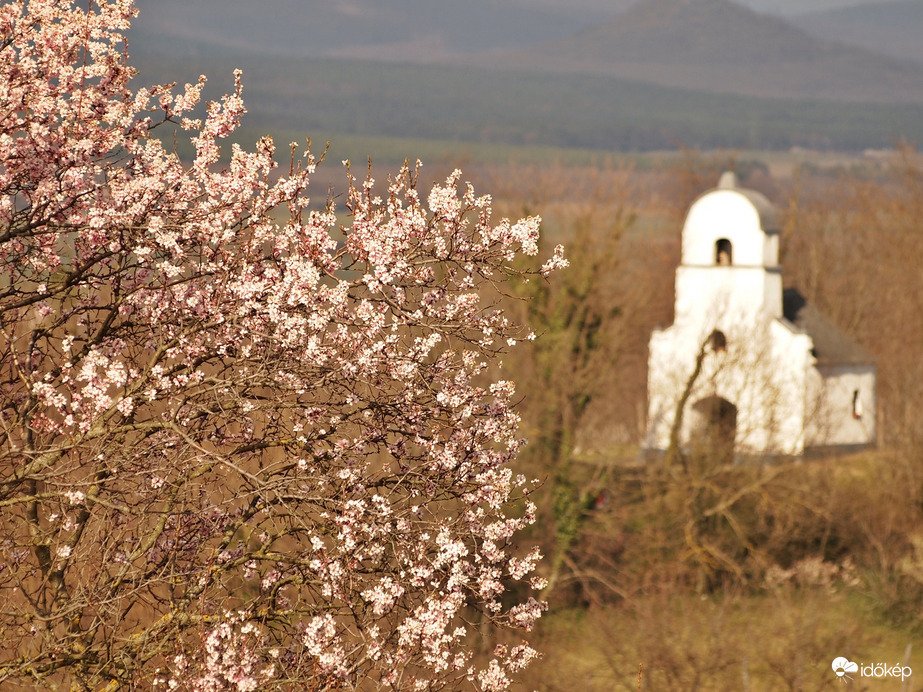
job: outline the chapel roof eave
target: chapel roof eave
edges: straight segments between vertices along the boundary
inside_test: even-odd
[[[867,350],[845,334],[815,307],[807,303],[803,295],[795,288],[791,288],[783,290],[783,319],[795,326],[798,330],[808,335],[813,341],[817,366],[868,365],[875,365],[875,359]]]

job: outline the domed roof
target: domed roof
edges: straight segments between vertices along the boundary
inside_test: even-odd
[[[767,233],[778,233],[779,227],[776,210],[773,204],[760,192],[740,187],[737,176],[733,171],[725,171],[720,177],[716,188],[708,191],[701,196],[700,200],[718,191],[731,190],[745,197],[755,208],[759,217],[762,230]]]
[[[778,267],[779,226],[775,206],[760,192],[739,187],[736,175],[732,172],[725,172],[720,178],[718,186],[700,196],[690,207],[683,230],[682,264],[686,266],[704,266],[721,265],[723,256],[728,265],[770,268]]]

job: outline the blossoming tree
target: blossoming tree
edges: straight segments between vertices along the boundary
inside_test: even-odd
[[[526,644],[498,648],[486,664],[472,660],[473,622],[530,629],[542,608],[531,596],[538,551],[512,554],[511,539],[534,518],[526,481],[506,466],[520,446],[509,381],[488,382],[487,369],[505,349],[526,336],[489,299],[508,277],[516,253],[535,254],[539,219],[491,221],[490,200],[461,185],[458,172],[420,199],[416,169],[403,168],[379,199],[370,178],[350,181],[342,223],[331,206],[312,208],[305,194],[315,160],[293,146],[287,171],[277,172],[272,141],[265,137],[251,153],[235,146],[223,155],[218,142],[234,131],[244,110],[239,88],[195,117],[204,78],[178,93],[172,87],[132,88],[122,37],[134,12],[131,0],[99,1],[78,8],[68,0],[12,0],[0,6],[0,569],[0,687],[70,685],[72,689],[434,689],[501,689],[536,653]],[[191,136],[195,159],[184,164],[153,135],[165,123]],[[558,250],[542,272],[565,264]]]

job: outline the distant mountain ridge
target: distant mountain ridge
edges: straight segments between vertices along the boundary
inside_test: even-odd
[[[234,49],[260,53],[305,57],[386,57],[391,60],[421,61],[433,56],[446,57],[504,47],[508,49],[574,33],[586,26],[611,17],[637,0],[612,0],[606,9],[572,8],[568,4],[528,6],[521,0],[321,0],[138,0],[139,14],[131,31],[132,41],[142,52],[157,52],[166,40],[173,49],[197,52]]]
[[[923,71],[916,65],[845,44],[817,39],[782,18],[761,14],[729,0],[643,0],[617,17],[568,38],[545,42],[539,46],[492,57],[479,63],[521,69],[598,74],[668,86],[710,91],[785,98],[813,98],[860,102],[923,102]]]
[[[583,29],[603,26],[635,11],[643,16],[643,0],[393,0],[215,0],[135,0],[141,12],[130,33],[131,53],[186,55],[190,56],[252,54],[304,57],[342,57],[395,62],[458,62],[460,58],[490,54],[485,63],[497,62],[496,54],[531,49],[537,44],[570,40]],[[842,39],[870,50],[900,58],[923,59],[923,0],[864,0],[864,5],[825,12],[810,12],[819,8],[848,4],[857,0],[736,0],[743,5],[775,15],[796,10],[804,14],[788,14],[788,21],[825,40]],[[878,100],[887,100],[907,82],[890,68],[870,67],[855,56],[846,59],[873,87],[852,90]],[[753,55],[760,44],[780,55],[789,48],[780,38],[786,33],[776,25],[767,37],[737,41],[750,53],[737,50],[736,56]],[[627,49],[650,38],[653,27],[636,23],[643,33],[627,30],[618,35],[619,44]],[[671,41],[659,41],[657,50],[677,48],[697,32],[675,30]],[[663,17],[650,17],[662,34],[682,24],[670,19],[669,12]],[[647,80],[652,78],[644,69],[625,70],[623,65],[616,74]],[[601,73],[612,72],[611,65],[603,69],[593,60],[579,68]],[[809,87],[790,91],[796,96],[818,95]],[[649,62],[648,52],[640,51],[640,62]],[[763,17],[764,29],[771,26],[770,17]],[[724,75],[713,80],[727,86]],[[798,50],[802,58],[807,54],[803,45]],[[705,60],[706,64],[719,64],[721,60]],[[655,56],[657,64],[664,62],[663,56]],[[885,92],[882,99],[873,93]]]
[[[225,0],[224,11],[212,16],[214,0],[157,0],[142,0],[141,12],[151,18],[133,27],[129,49],[141,83],[194,81],[200,73],[211,76],[205,98],[216,98],[230,88],[232,67],[244,68],[245,97],[250,111],[245,141],[270,131],[281,141],[298,140],[307,133],[318,141],[348,137],[391,137],[492,147],[545,145],[606,150],[645,150],[677,147],[784,148],[795,146],[857,150],[892,146],[899,141],[923,142],[923,106],[864,103],[860,92],[854,104],[819,101],[822,90],[798,100],[756,98],[701,90],[691,81],[680,88],[659,86],[636,78],[620,79],[600,70],[597,74],[566,73],[560,64],[547,68],[550,40],[539,47],[546,52],[520,70],[496,69],[513,51],[493,56],[481,70],[459,65],[457,55],[438,64],[398,50],[392,62],[305,56],[313,50],[350,50],[351,45],[391,51],[419,40],[418,27],[444,22],[434,0],[431,15],[407,18],[401,34],[392,33],[380,15],[364,16],[366,3],[412,4],[413,0],[333,0],[317,12],[306,10],[318,0]],[[776,19],[705,0],[694,0],[697,20],[682,3],[638,6],[623,30],[637,34],[620,42],[636,61],[644,59],[652,37],[666,29],[668,70],[679,71],[684,61],[694,65],[694,75],[727,72],[726,55],[749,91],[766,92],[766,79],[758,73],[772,60],[774,44],[794,55],[807,44],[803,56],[819,60],[826,55],[813,40]],[[504,0],[473,0],[455,5],[462,15],[480,2],[498,22],[479,38],[483,45],[492,45],[503,32]],[[609,51],[611,23],[600,21],[564,33],[574,43],[596,38]],[[321,27],[331,34],[316,46],[308,17],[336,17],[342,25]],[[292,11],[263,21],[258,15],[288,5]],[[464,31],[433,37],[453,47]],[[749,65],[740,55],[752,47],[760,48]],[[791,44],[780,43],[780,31],[797,35]],[[181,22],[167,10],[172,7],[186,8]],[[292,39],[308,43],[299,51],[287,50]],[[715,13],[724,13],[729,28],[721,29]],[[247,42],[237,42],[232,31],[244,32]],[[267,49],[267,34],[276,41]],[[460,15],[454,30],[464,25]],[[793,71],[805,71],[796,61]],[[870,55],[858,50],[863,61]]]
[[[823,12],[814,12],[792,17],[793,23],[816,36],[830,40],[840,40],[897,58],[913,60],[923,64],[923,0],[893,0],[872,5],[860,5]]]

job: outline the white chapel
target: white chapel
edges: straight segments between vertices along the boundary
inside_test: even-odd
[[[875,365],[871,355],[843,334],[794,289],[783,290],[779,255],[779,229],[774,208],[763,194],[739,187],[735,173],[725,172],[716,188],[700,196],[690,207],[683,230],[681,263],[676,272],[674,325],[654,331],[650,341],[646,449],[667,450],[673,444],[687,450],[698,443],[718,444],[733,455],[801,455],[811,450],[860,448],[875,442]]]

